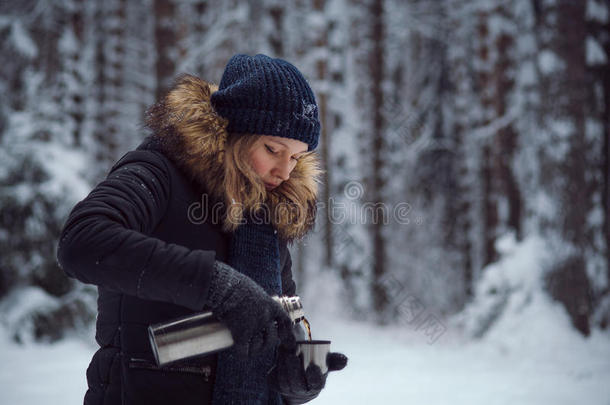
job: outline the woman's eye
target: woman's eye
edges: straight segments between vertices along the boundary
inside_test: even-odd
[[[274,154],[276,153],[272,148],[267,145],[265,145],[266,149],[271,153]]]

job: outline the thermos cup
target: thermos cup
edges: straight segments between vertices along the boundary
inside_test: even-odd
[[[328,354],[330,351],[330,346],[331,342],[327,340],[313,340],[309,341],[297,341],[297,355],[302,355],[303,368],[306,370],[310,364],[314,364],[320,367],[322,373],[324,374],[328,372],[328,368],[326,359]]]
[[[232,346],[234,342],[229,329],[215,318],[212,312],[204,312],[177,319],[167,322],[149,326],[148,331],[153,354],[158,365],[162,366],[179,360],[212,353]],[[295,324],[304,319],[304,313],[300,297],[296,296],[289,297],[285,296],[279,297],[272,297],[283,307]]]

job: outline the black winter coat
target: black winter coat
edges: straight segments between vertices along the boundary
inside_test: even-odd
[[[223,121],[210,110],[209,99],[213,86],[189,76],[184,78],[154,110],[147,124],[156,132],[135,150],[127,153],[113,166],[107,178],[93,189],[89,195],[74,207],[61,234],[57,255],[60,265],[68,275],[99,287],[96,339],[101,348],[95,354],[87,371],[88,389],[85,398],[86,405],[145,404],[206,404],[211,402],[217,355],[212,355],[159,368],[155,365],[147,334],[147,326],[204,310],[214,260],[226,261],[230,234],[223,232],[221,223],[209,212],[209,203],[223,194],[216,177],[222,171],[215,154],[226,140]],[[291,260],[285,243],[309,230],[314,223],[302,224],[292,218],[284,218],[285,222],[276,224],[281,237],[280,250],[283,294],[294,295],[295,287],[291,273]],[[315,188],[308,179],[316,174],[315,163],[305,161],[288,184],[280,186],[275,200],[285,201],[281,187],[294,187],[307,192],[305,201],[295,201],[310,207],[306,218],[311,219],[315,213]],[[188,114],[196,114],[197,126],[184,118]],[[198,153],[197,147],[203,147],[206,153]],[[176,98],[181,102],[171,105]]]
[[[147,326],[203,310],[214,260],[226,261],[227,249],[230,235],[222,232],[219,224],[213,224],[209,217],[206,221],[192,221],[188,219],[189,205],[202,203],[202,197],[164,155],[142,145],[135,151],[129,152],[115,164],[107,178],[73,209],[63,231],[58,252],[59,261],[66,272],[84,282],[96,284],[99,292],[96,340],[101,347],[94,356],[87,372],[88,386],[85,404],[203,404],[211,401],[216,355],[180,363],[161,369],[155,365],[147,334]],[[281,243],[282,286],[284,294],[294,295],[295,286],[291,276],[291,263],[286,244]]]

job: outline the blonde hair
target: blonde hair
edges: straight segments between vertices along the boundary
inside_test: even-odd
[[[264,207],[264,203],[267,197],[267,193],[262,181],[252,167],[250,163],[250,152],[255,144],[261,137],[260,135],[228,134],[225,150],[224,180],[223,183],[226,208],[223,229],[229,232],[234,231],[242,221],[245,213],[259,208]]]

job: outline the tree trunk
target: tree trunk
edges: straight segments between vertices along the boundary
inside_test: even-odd
[[[549,285],[551,294],[562,302],[572,319],[574,326],[587,336],[589,332],[589,319],[592,313],[591,288],[586,270],[592,259],[589,255],[594,252],[594,241],[590,239],[592,231],[588,218],[592,210],[596,168],[590,167],[588,157],[592,157],[586,131],[587,110],[591,109],[590,91],[592,84],[587,71],[585,50],[587,32],[584,3],[561,0],[552,8],[557,15],[556,32],[550,45],[565,67],[556,78],[560,84],[557,91],[554,110],[550,111],[549,119],[562,119],[571,123],[565,144],[567,151],[564,157],[557,163],[557,173],[562,180],[558,195],[560,202],[559,232],[563,240],[572,248],[572,252],[555,266],[549,277],[555,277],[554,282]],[[552,286],[566,286],[563,288],[556,288]]]
[[[484,266],[499,259],[499,255],[496,249],[496,241],[499,236],[511,231],[519,238],[521,237],[522,205],[521,192],[512,169],[514,156],[517,151],[517,134],[512,123],[503,126],[494,133],[485,136],[483,150],[483,160],[482,175],[484,198]],[[499,33],[489,34],[488,18],[503,19],[507,28],[515,24],[514,17],[505,7],[500,5],[492,10],[479,13],[480,22],[478,28],[480,44],[479,52],[481,61],[490,67],[481,69],[479,73],[484,115],[483,125],[490,125],[503,119],[510,113],[509,102],[515,85],[512,73],[515,69],[514,53],[515,41],[508,28]],[[504,206],[505,210],[500,209]]]
[[[482,148],[481,156],[482,156],[480,176],[482,182],[483,228],[483,265],[486,265],[497,260],[498,255],[495,249],[495,242],[498,220],[494,182],[494,165],[492,149],[488,141]],[[489,90],[492,86],[491,75],[488,68],[479,67],[477,71],[477,86],[481,95],[481,103],[483,110],[483,120],[478,124],[482,127],[491,123],[490,109],[492,108],[493,98]],[[478,37],[479,47],[477,51],[478,60],[481,66],[486,66],[490,64],[490,50],[488,45],[489,35],[489,29],[488,24],[489,14],[486,10],[478,13],[477,33]]]
[[[372,109],[373,114],[372,121],[372,134],[373,139],[372,150],[372,170],[371,199],[374,204],[372,219],[373,257],[373,289],[372,293],[374,309],[378,315],[383,315],[388,304],[387,292],[383,285],[379,282],[386,273],[386,245],[383,232],[386,221],[384,209],[378,210],[377,207],[385,201],[383,191],[386,182],[383,175],[384,161],[384,121],[383,112],[384,102],[383,98],[384,64],[384,13],[383,0],[373,0],[370,9],[370,16],[372,23],[371,41],[372,47],[369,57],[369,67],[371,75]]]
[[[322,185],[323,188],[321,196],[327,210],[330,201],[332,180],[330,168],[332,164],[330,160],[331,153],[330,149],[331,145],[329,134],[332,131],[328,117],[328,84],[329,80],[328,73],[329,70],[327,56],[329,54],[328,47],[328,25],[327,18],[324,13],[326,2],[325,0],[313,0],[313,7],[314,11],[320,18],[324,18],[325,22],[323,29],[317,32],[313,46],[315,54],[324,56],[317,56],[315,62],[315,80],[318,84],[316,92],[319,106],[319,116],[321,123],[321,128],[319,152],[322,160],[322,165],[325,169],[323,174]],[[334,260],[333,256],[335,245],[333,234],[333,226],[334,226],[327,211],[324,220],[325,262],[326,266],[330,267],[334,265]]]
[[[512,170],[513,159],[517,150],[518,136],[511,123],[500,129],[496,138],[494,160],[498,166],[496,171],[499,175],[498,179],[501,183],[502,198],[506,199],[508,208],[507,218],[502,218],[503,222],[502,227],[515,232],[517,239],[521,238],[522,199],[520,190]],[[495,118],[499,119],[509,113],[508,99],[514,91],[514,80],[511,71],[515,70],[515,63],[510,57],[515,45],[513,36],[505,32],[498,36],[495,42],[495,48],[499,56],[494,66],[495,110]],[[497,10],[497,14],[502,15],[510,22],[510,15],[500,6]]]
[[[155,22],[155,40],[157,55],[157,60],[155,65],[157,89],[155,94],[156,100],[160,100],[165,94],[171,85],[171,81],[175,72],[175,68],[176,64],[171,52],[176,48],[177,36],[175,31],[176,27],[174,19],[175,13],[175,7],[172,0],[154,0]]]
[[[603,105],[600,109],[600,118],[603,129],[603,138],[601,156],[602,184],[602,203],[604,220],[603,225],[603,233],[605,241],[605,253],[606,261],[607,279],[610,280],[610,63],[607,62],[610,57],[610,20],[607,19],[605,23],[596,22],[590,22],[591,33],[598,41],[604,49],[606,57],[606,62],[595,67],[594,71],[595,75],[595,79],[599,81],[603,90]],[[606,293],[610,294],[610,288],[606,288]],[[610,11],[610,7],[606,8]]]

